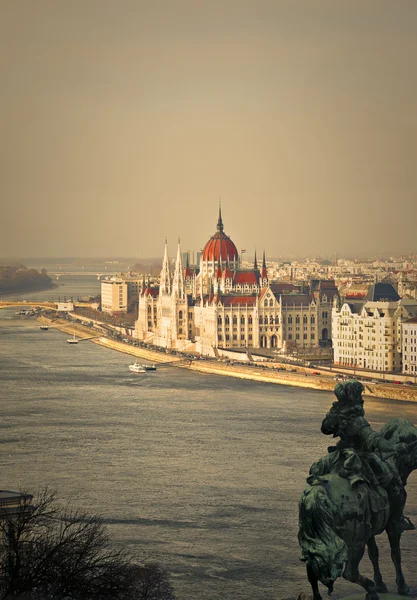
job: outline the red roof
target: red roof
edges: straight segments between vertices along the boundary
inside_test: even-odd
[[[196,271],[196,269],[194,268],[190,268],[188,265],[185,269],[184,274],[185,277],[193,277]]]
[[[256,296],[222,296],[221,301],[224,306],[241,305],[246,305],[254,306],[256,303]]]
[[[237,271],[235,274],[233,283],[236,285],[240,284],[241,285],[253,285],[257,286],[259,283],[259,271]]]
[[[206,244],[203,250],[202,257],[203,261],[217,261],[219,260],[224,261],[228,259],[231,261],[238,260],[238,252],[236,246],[228,236],[221,231],[217,231]]]
[[[157,297],[159,294],[159,288],[151,288],[147,287],[143,292],[143,295],[149,295],[153,297]]]

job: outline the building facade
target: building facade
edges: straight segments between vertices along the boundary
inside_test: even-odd
[[[243,268],[235,244],[224,232],[222,216],[220,209],[216,232],[204,246],[198,267],[183,263],[183,257],[179,242],[174,268],[172,273],[166,243],[159,286],[143,285],[140,295],[135,334],[138,339],[163,347],[200,353],[204,355],[216,355],[216,348],[248,349],[267,348],[284,351],[289,347],[294,351],[312,349],[329,344],[331,339],[331,308],[338,291],[333,281],[314,281],[308,286],[296,286],[290,283],[273,283],[268,277],[265,252],[260,266],[256,256],[252,268]]]
[[[366,296],[360,301],[350,301],[342,304],[335,302],[332,312],[332,320],[334,364],[378,371],[397,372],[402,370],[402,323],[417,314],[417,301],[409,298],[401,299],[392,285],[388,283],[376,283],[370,287]]]
[[[403,366],[402,370],[404,374],[410,375],[414,380],[415,383],[417,379],[417,317],[406,320],[402,325],[402,346]]]
[[[103,312],[116,313],[127,312],[128,303],[128,299],[127,295],[128,291],[127,284],[121,277],[110,277],[101,281],[101,308]]]

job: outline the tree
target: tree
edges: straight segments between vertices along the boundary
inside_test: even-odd
[[[165,571],[156,565],[140,566],[134,563],[124,550],[112,546],[103,521],[97,516],[74,510],[69,506],[63,507],[58,504],[55,493],[45,490],[32,505],[31,496],[26,495],[20,507],[14,511],[0,510],[0,599],[23,598],[34,600],[174,600],[174,595]]]

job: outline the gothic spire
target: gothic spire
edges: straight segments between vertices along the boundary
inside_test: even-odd
[[[217,227],[217,231],[219,232],[223,232],[224,227],[223,225],[221,209],[221,200],[219,200],[219,213]]]
[[[173,295],[181,299],[185,297],[184,274],[182,263],[182,260],[180,244],[180,239],[178,239],[177,255],[176,260],[172,288]]]
[[[256,248],[255,250],[254,265],[254,270],[257,270],[258,268],[257,259]]]
[[[160,279],[160,293],[171,294],[171,284],[168,253],[167,243],[167,239],[165,239],[165,246],[163,262]]]
[[[263,252],[263,257],[261,275],[261,279],[264,281],[268,279],[267,273],[266,260],[265,253],[265,249]]]

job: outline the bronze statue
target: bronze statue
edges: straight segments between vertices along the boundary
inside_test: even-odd
[[[385,530],[388,535],[392,557],[396,571],[396,583],[400,594],[407,595],[410,589],[405,582],[401,567],[400,537],[403,531],[414,529],[414,525],[403,514],[406,497],[405,486],[409,475],[417,466],[417,430],[412,423],[403,419],[393,419],[383,427],[380,433],[374,432],[364,416],[362,393],[364,389],[360,382],[354,380],[338,384],[335,389],[337,399],[323,421],[321,430],[325,434],[341,438],[337,444],[328,448],[330,453],[312,465],[305,490],[300,501],[299,543],[302,549],[302,559],[306,564],[308,578],[312,587],[314,600],[320,600],[319,581],[328,587],[329,593],[333,590],[334,581],[343,574],[344,578],[360,585],[367,591],[366,600],[378,600],[378,592],[387,592],[378,564],[378,549],[374,537]],[[366,547],[373,566],[375,582],[361,575],[358,568]]]

